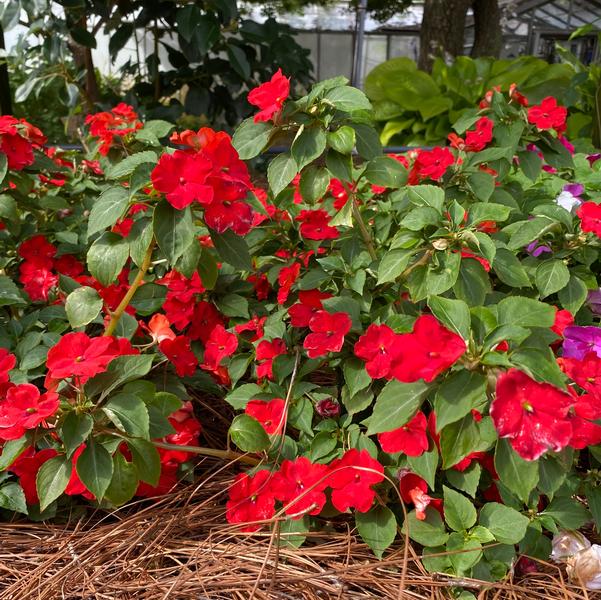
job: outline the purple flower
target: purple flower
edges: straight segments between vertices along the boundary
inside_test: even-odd
[[[563,191],[571,194],[575,197],[580,197],[584,192],[584,186],[579,183],[570,183],[563,186]]]
[[[539,241],[535,240],[529,244],[526,248],[526,252],[530,254],[530,255],[534,257],[538,257],[542,254],[546,252],[552,253],[552,249],[548,246],[543,244],[539,245]]]
[[[593,166],[593,165],[597,160],[601,159],[601,153],[594,153],[596,154],[591,154],[587,156],[587,159],[591,167]]]
[[[569,212],[576,206],[580,205],[582,201],[580,197],[584,192],[584,185],[577,183],[567,184],[564,186],[562,191],[555,200],[555,202]]]
[[[589,291],[587,301],[591,310],[594,314],[601,315],[601,287],[600,289]]]
[[[595,352],[601,359],[601,328],[596,326],[568,326],[563,333],[564,338],[563,345],[563,356],[569,358],[583,359],[588,352]]]

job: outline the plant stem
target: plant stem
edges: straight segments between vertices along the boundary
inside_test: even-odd
[[[192,446],[175,445],[161,442],[153,441],[153,445],[159,448],[187,452],[204,456],[219,458],[228,461],[238,460],[251,465],[257,465],[260,461],[259,459],[245,454],[241,454],[230,450],[220,450],[211,448]]]
[[[434,252],[431,248],[425,252],[423,256],[410,266],[402,272],[400,278],[406,279],[411,272],[418,267],[427,264]]]
[[[144,277],[150,266],[154,247],[154,241],[152,241],[147,250],[142,263],[136,276],[129,289],[114,312],[112,313],[110,321],[105,330],[104,335],[109,336],[113,334],[122,316],[138,288],[142,283]]]
[[[378,257],[374,247],[373,241],[371,235],[364,222],[360,211],[355,199],[355,195],[351,192],[349,200],[352,202],[352,211],[353,217],[358,226],[364,242],[372,260],[376,261]]]

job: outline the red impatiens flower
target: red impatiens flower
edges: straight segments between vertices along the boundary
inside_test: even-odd
[[[175,340],[176,335],[171,328],[169,321],[166,316],[156,312],[151,318],[146,329],[147,329],[151,336],[154,343],[160,343],[166,340]]]
[[[539,130],[555,129],[561,132],[565,127],[567,112],[567,108],[563,107],[557,105],[557,100],[550,96],[543,99],[539,105],[534,105],[528,109],[528,122],[535,125]]]
[[[234,327],[235,332],[239,335],[244,332],[252,332],[252,336],[250,337],[249,341],[253,342],[258,340],[262,338],[264,334],[264,325],[267,317],[258,317],[257,315],[253,315],[252,319],[251,319],[245,323],[239,324]]]
[[[54,260],[53,267],[59,273],[75,278],[81,275],[84,271],[84,265],[74,256],[70,254],[65,254]]]
[[[493,128],[494,124],[492,120],[487,117],[481,117],[476,124],[476,130],[466,131],[465,142],[465,149],[470,152],[478,152],[484,149],[492,139],[493,133]]]
[[[304,457],[299,457],[293,461],[283,460],[279,471],[274,476],[272,487],[275,498],[283,502],[285,509],[285,513],[293,519],[301,519],[305,514],[314,515],[319,514],[326,502],[326,497],[324,491],[327,484],[325,480],[329,469],[326,464],[314,464]]]
[[[488,260],[471,252],[465,250],[461,250],[460,254],[461,254],[462,259],[473,259],[478,261],[482,266],[486,272],[490,272],[490,268],[491,268],[490,264]]]
[[[583,232],[591,232],[601,238],[601,204],[589,201],[581,204],[577,211],[577,215],[581,220],[581,227]]]
[[[346,452],[342,458],[334,460],[330,466],[330,474],[327,479],[327,485],[333,489],[331,499],[334,506],[339,512],[344,512],[353,507],[359,512],[366,512],[370,510],[376,493],[371,487],[376,484],[384,480],[384,468],[378,461],[371,457],[366,449],[359,451],[353,448]]]
[[[559,336],[563,338],[563,333],[566,328],[570,326],[574,323],[574,317],[570,311],[563,309],[561,310],[557,310],[555,316],[555,320],[551,330]]]
[[[431,497],[427,494],[428,486],[425,480],[414,473],[406,469],[402,469],[399,473],[399,488],[402,500],[408,504],[413,504],[415,508],[415,515],[418,520],[426,520],[426,508],[430,505],[440,511],[442,508],[442,503],[440,499],[436,499]]]
[[[301,263],[296,262],[289,266],[282,267],[279,272],[278,277],[278,281],[279,287],[277,295],[278,304],[284,304],[288,297],[292,286],[296,281],[300,273]]]
[[[339,237],[339,233],[337,228],[329,225],[330,217],[326,211],[322,209],[314,210],[302,210],[295,219],[301,223],[300,230],[301,236],[307,239],[318,240],[335,239]]]
[[[49,378],[58,379],[73,377],[79,377],[81,382],[105,370],[109,362],[114,359],[116,355],[113,349],[113,338],[109,336],[91,338],[83,332],[72,332],[63,336],[48,352],[47,363]]]
[[[9,381],[9,371],[15,367],[16,363],[16,359],[15,355],[10,353],[7,349],[0,347],[0,384],[5,383]]]
[[[205,347],[204,359],[201,368],[211,371],[216,371],[223,359],[233,354],[238,346],[238,340],[235,334],[229,332],[221,325],[216,325],[213,329]]]
[[[498,378],[495,398],[491,404],[490,414],[500,438],[508,438],[515,451],[525,460],[535,460],[548,450],[558,452],[568,445],[572,437],[572,425],[567,417],[570,407],[573,403],[572,397],[550,384],[537,382],[524,373],[516,369],[511,369]]]
[[[192,351],[189,338],[185,336],[178,336],[172,339],[170,338],[165,339],[159,343],[159,348],[163,353],[175,367],[177,374],[181,377],[193,375],[198,364],[198,360]]]
[[[366,368],[368,375],[374,379],[390,376],[392,361],[396,355],[396,345],[401,337],[394,332],[391,328],[386,325],[378,325],[372,324],[368,328],[365,334],[361,336],[354,346],[354,352],[356,356],[366,361]]]
[[[312,318],[309,324],[309,327],[312,333],[306,336],[303,345],[307,352],[309,358],[314,358],[325,355],[329,352],[339,352],[344,342],[344,338],[351,328],[352,323],[348,314],[342,312],[334,313],[330,313],[322,310],[316,313]]]
[[[90,126],[90,134],[94,137],[99,138],[100,143],[98,151],[105,156],[108,154],[115,140],[119,140],[123,137],[143,127],[143,124],[138,120],[138,116],[131,106],[122,102],[109,111],[97,113],[86,117],[85,123]]]
[[[52,269],[52,259],[57,252],[57,248],[47,240],[45,236],[41,234],[37,234],[28,239],[21,244],[18,249],[18,254],[27,261],[35,264],[40,267],[44,267],[48,269]]]
[[[212,303],[205,301],[201,301],[194,306],[193,313],[192,322],[187,332],[189,337],[194,340],[199,339],[205,344],[208,342],[215,327],[219,325],[226,326],[226,320]]]
[[[200,422],[195,418],[191,402],[188,401],[179,409],[170,415],[168,420],[176,432],[168,435],[163,439],[166,443],[179,446],[197,446],[199,442],[199,437],[202,430]],[[171,464],[175,465],[187,461],[192,455],[188,452],[182,450],[178,450],[158,448],[162,464]]]
[[[586,353],[583,359],[562,357],[557,360],[560,367],[568,377],[586,391],[597,396],[601,396],[601,359],[594,351]]]
[[[167,494],[176,486],[178,479],[177,473],[178,471],[178,465],[171,463],[163,463],[161,466],[161,470],[158,484],[153,486],[143,481],[140,481],[135,493],[136,496],[141,497],[150,498],[163,496]]]
[[[263,427],[268,435],[272,435],[281,433],[285,424],[285,400],[280,398],[276,398],[270,401],[256,400],[252,400],[248,402],[245,408],[245,413],[258,421]]]
[[[424,412],[418,411],[414,417],[407,423],[403,426],[392,431],[377,434],[378,440],[383,450],[388,453],[402,452],[409,456],[420,456],[428,450],[429,443],[426,431],[427,427],[427,420]]]
[[[59,399],[57,393],[49,392],[41,395],[37,387],[28,383],[23,383],[8,388],[5,399],[0,402],[0,439],[13,440],[22,437],[26,430],[35,428],[56,412],[59,406]]]
[[[437,181],[443,177],[449,166],[455,163],[455,158],[449,148],[435,147],[431,150],[422,150],[418,153],[409,176],[408,183],[413,185],[424,179],[430,179]]]
[[[288,311],[291,318],[290,322],[293,327],[307,327],[313,316],[319,311],[323,309],[322,300],[332,297],[332,294],[321,292],[316,288],[311,290],[299,290],[298,297],[299,302],[291,306]]]
[[[261,109],[254,117],[254,122],[266,122],[274,118],[274,116],[281,111],[284,102],[288,97],[290,89],[290,79],[285,77],[279,68],[269,82],[264,83],[251,91],[248,95],[248,102],[253,105]]]
[[[415,322],[413,332],[409,334],[403,334],[395,345],[395,357],[392,367],[392,373],[395,378],[406,383],[414,382],[420,379],[430,382],[457,361],[466,351],[465,341],[458,335],[442,326],[433,315],[422,315]]]
[[[226,518],[229,523],[249,523],[267,520],[273,517],[275,513],[275,500],[272,488],[272,473],[267,470],[260,470],[254,476],[250,476],[246,473],[239,473],[229,491],[229,499],[226,504]],[[253,532],[260,529],[261,524],[248,524],[240,530],[247,532]]]
[[[151,173],[151,177],[154,188],[158,191],[164,193],[167,200],[174,208],[181,210],[195,201],[199,201],[202,205],[209,205],[213,199],[213,188],[207,183],[207,179],[212,169],[212,164],[209,159],[199,154],[191,154],[179,150],[171,154],[163,154],[158,163]]]
[[[256,359],[258,363],[257,368],[257,377],[259,380],[268,379],[273,379],[273,374],[272,367],[274,358],[287,353],[287,348],[283,339],[279,338],[275,338],[271,342],[266,340],[260,342],[256,349]]]
[[[34,262],[24,261],[19,267],[20,275],[19,279],[23,286],[25,291],[33,302],[44,301],[48,301],[49,292],[58,285],[59,277],[44,266],[41,266]]]
[[[590,394],[579,396],[573,393],[575,402],[569,415],[569,419],[572,425],[573,434],[569,444],[573,449],[583,449],[587,447],[601,443],[601,426],[592,421],[601,420],[601,396]]]

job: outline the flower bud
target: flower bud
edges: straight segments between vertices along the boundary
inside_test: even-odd
[[[327,398],[319,401],[316,406],[316,411],[321,417],[326,418],[333,418],[337,417],[340,413],[340,404],[331,398]]]
[[[595,544],[587,548],[568,558],[567,563],[567,572],[571,580],[582,585],[589,590],[601,590],[601,546]]]
[[[584,535],[577,531],[569,531],[563,530],[555,534],[552,540],[552,552],[550,556],[551,559],[558,562],[563,561],[581,551],[591,547],[591,543]]]
[[[447,239],[441,238],[432,242],[432,246],[437,250],[441,251],[447,249],[449,244]]]

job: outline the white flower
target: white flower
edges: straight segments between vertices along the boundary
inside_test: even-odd
[[[552,551],[550,558],[555,561],[561,562],[583,550],[585,550],[591,547],[591,543],[584,535],[577,531],[569,531],[563,530],[555,534],[552,540]]]
[[[567,571],[571,580],[582,585],[589,590],[601,590],[601,546],[594,544],[591,547],[587,548],[568,558],[567,563]]]
[[[577,197],[567,191],[562,191],[555,200],[555,202],[569,212],[576,206],[578,206],[581,204],[581,200]]]

